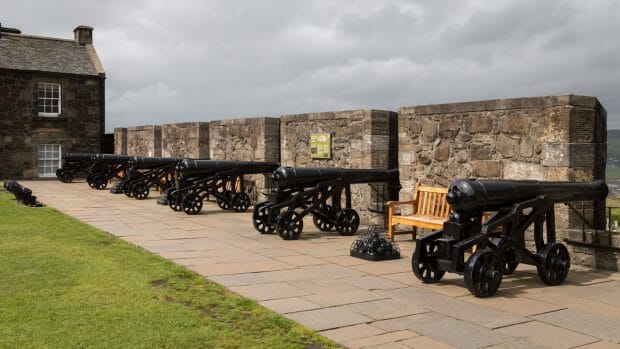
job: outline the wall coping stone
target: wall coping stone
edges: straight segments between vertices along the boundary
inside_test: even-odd
[[[418,115],[438,114],[503,110],[518,109],[541,108],[546,108],[558,106],[562,106],[585,107],[594,109],[598,103],[600,105],[596,97],[577,95],[562,95],[558,96],[532,97],[487,100],[457,103],[437,104],[412,106],[399,108],[399,114],[409,114],[414,113]]]

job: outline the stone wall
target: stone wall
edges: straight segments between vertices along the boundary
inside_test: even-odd
[[[121,155],[127,155],[127,128],[115,128],[114,131],[114,154]]]
[[[162,157],[181,157],[186,158],[209,159],[209,123],[205,122],[189,122],[185,123],[178,123],[162,125]]]
[[[396,166],[396,144],[395,130],[397,114],[389,111],[373,110],[354,110],[350,111],[328,112],[288,115],[281,117],[281,157],[283,166],[316,167],[328,167],[384,169]],[[364,224],[374,223],[378,224],[382,222],[382,216],[371,212],[367,209],[375,203],[375,197],[367,184],[352,185],[352,205],[359,212]],[[331,159],[325,160],[311,159],[310,148],[310,137],[311,133],[330,133],[332,137]]]
[[[150,125],[146,126],[127,127],[127,155],[156,157],[160,157],[162,153],[162,126],[154,125]]]
[[[209,148],[210,158],[214,160],[268,161],[280,162],[280,119],[271,117],[256,117],[254,118],[242,118],[212,121],[209,124]],[[256,188],[250,193],[254,201],[265,199],[260,193],[264,191],[266,186],[264,174],[248,176],[249,181]]]
[[[74,152],[95,153],[100,151],[104,127],[103,103],[104,83],[103,78],[57,74],[11,71],[1,70],[0,78],[0,178],[16,179],[37,177],[37,152],[38,144],[60,144],[62,153]],[[37,90],[39,82],[56,83],[61,84],[61,114],[57,117],[39,117],[37,107]]]

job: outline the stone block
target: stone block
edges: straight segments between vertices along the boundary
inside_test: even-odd
[[[474,176],[478,177],[489,178],[499,178],[502,173],[502,166],[501,161],[495,160],[485,160],[487,161],[481,160],[483,161],[472,161],[473,169]]]
[[[519,154],[519,146],[520,140],[500,134],[497,139],[497,149],[500,154],[505,158],[513,158]]]
[[[488,160],[492,159],[492,155],[490,147],[487,146],[482,144],[471,144],[470,147],[471,159],[474,160]]]
[[[544,166],[555,167],[570,167],[569,144],[565,143],[547,143],[542,145],[542,163]]]
[[[434,155],[435,160],[442,161],[443,161],[447,160],[450,156],[450,143],[448,142],[442,142],[435,148]]]
[[[510,180],[541,180],[541,181],[546,179],[546,171],[544,166],[538,164],[521,162],[507,161],[503,161],[503,174],[502,178]]]
[[[476,115],[464,117],[464,122],[465,130],[470,133],[483,133],[490,132],[492,127],[492,118],[488,115]]]
[[[443,120],[439,121],[438,126],[438,133],[442,138],[447,139],[453,138],[460,132],[460,127],[454,117],[450,117]]]
[[[500,131],[505,134],[512,134],[525,135],[530,132],[530,122],[526,116],[518,114],[512,114],[504,117],[500,125]]]

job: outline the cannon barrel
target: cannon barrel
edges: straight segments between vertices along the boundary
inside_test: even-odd
[[[223,171],[228,171],[235,170],[239,175],[248,174],[267,173],[272,172],[280,165],[276,162],[257,162],[247,161],[225,160],[195,160],[185,159],[178,164],[177,167],[182,176],[187,177],[198,175],[208,175]]]
[[[182,158],[160,157],[148,157],[136,156],[129,160],[129,165],[136,168],[141,169],[152,168],[169,165],[173,165],[177,163],[182,160]]]
[[[398,170],[394,169],[353,169],[331,168],[307,168],[285,167],[279,167],[273,174],[273,179],[276,186],[281,189],[299,186],[313,186],[323,181],[339,179],[350,184],[380,182],[398,182]]]
[[[92,159],[96,154],[90,153],[67,153],[62,155],[62,159],[69,162],[86,161],[88,161]]]
[[[106,154],[97,154],[93,156],[91,160],[95,162],[102,163],[108,163],[113,164],[111,163],[127,162],[135,156],[124,155]]]
[[[589,200],[602,200],[608,195],[608,188],[603,180],[576,183],[568,182],[522,181],[498,180],[473,180],[457,179],[450,186],[446,199],[454,212],[478,212],[495,211],[512,206],[517,203],[540,197],[555,203],[572,201]]]

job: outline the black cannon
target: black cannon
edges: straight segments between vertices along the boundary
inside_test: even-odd
[[[77,174],[82,174],[86,176],[91,172],[92,161],[92,157],[97,154],[83,153],[67,153],[62,156],[63,163],[61,168],[57,169],[56,175],[59,180],[64,183],[71,183]]]
[[[450,186],[446,198],[453,211],[441,230],[418,239],[412,259],[412,268],[416,277],[426,283],[438,282],[446,272],[462,274],[469,291],[477,297],[487,297],[493,295],[500,286],[503,275],[512,273],[519,263],[535,265],[542,281],[550,285],[557,285],[563,282],[570,268],[570,257],[567,249],[562,243],[556,242],[554,204],[573,201],[604,200],[608,193],[607,185],[603,180],[581,183],[526,181],[477,180],[456,180]],[[531,252],[526,246],[525,231],[533,225],[533,236],[536,252]],[[472,252],[466,260],[464,254],[468,251]]]
[[[151,187],[155,186],[160,190],[165,191],[173,187],[176,177],[176,164],[182,160],[181,158],[145,157],[135,157],[129,160],[126,173],[126,177],[123,183],[123,191],[126,196],[142,200],[148,197]]]
[[[107,154],[97,154],[92,157],[92,168],[90,173],[87,178],[87,182],[92,188],[99,189],[105,189],[107,186],[109,181],[115,178],[118,178],[122,180],[126,177],[126,172],[129,161],[134,156]]]
[[[251,200],[246,190],[244,175],[271,173],[280,165],[276,162],[227,161],[205,160],[195,160],[185,159],[177,164],[178,177],[175,184],[175,188],[168,190],[168,202],[170,207],[177,212],[181,210],[190,215],[197,214],[201,211],[204,198],[210,196],[215,197],[217,205],[224,210],[232,209],[236,212],[245,212],[251,204]]]
[[[32,195],[32,190],[19,184],[17,181],[8,180],[3,182],[3,185],[6,190],[14,195],[17,202],[21,203],[27,206],[41,206],[41,204],[37,202],[37,197]]]
[[[277,232],[284,240],[297,239],[303,230],[303,217],[312,213],[314,225],[321,231],[329,231],[335,228],[340,235],[354,235],[360,224],[359,214],[352,208],[350,184],[387,182],[389,192],[387,200],[397,200],[399,187],[398,170],[322,168],[302,168],[280,167],[272,175],[274,190],[269,196],[269,200],[255,205],[253,212],[253,225],[262,234]],[[345,206],[342,208],[342,195],[344,191]]]

